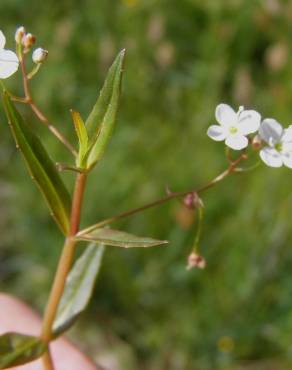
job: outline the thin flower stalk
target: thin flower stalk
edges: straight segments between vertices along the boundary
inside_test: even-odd
[[[147,209],[152,208],[165,203],[173,199],[177,198],[181,198],[189,194],[194,192],[198,194],[204,192],[216,184],[221,181],[229,175],[234,172],[236,172],[236,168],[238,164],[242,161],[247,159],[247,155],[243,154],[230,164],[228,168],[217,176],[211,181],[204,186],[198,189],[194,189],[186,191],[178,192],[174,192],[169,194],[164,197],[159,199],[140,207],[129,210],[99,222],[80,231],[77,236],[85,235],[94,230],[105,226],[124,218],[143,211]]]
[[[19,54],[19,58],[22,74],[24,91],[25,97],[23,102],[29,105],[34,113],[40,121],[42,123],[46,126],[49,130],[68,150],[76,157],[78,153],[69,141],[65,137],[49,120],[43,112],[39,109],[34,100],[30,91],[29,82],[29,76],[26,71],[25,56],[21,50]]]

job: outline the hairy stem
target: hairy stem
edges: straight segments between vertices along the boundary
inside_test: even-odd
[[[137,213],[139,213],[147,209],[160,205],[169,201],[176,198],[180,198],[188,194],[193,193],[201,193],[209,189],[229,175],[234,172],[236,172],[236,166],[243,160],[247,159],[246,154],[243,154],[236,159],[236,160],[231,163],[228,168],[204,186],[198,189],[194,189],[186,191],[178,192],[174,192],[167,195],[166,196],[152,202],[140,207],[132,209],[109,218],[97,223],[82,230],[78,234],[78,236],[86,234],[96,229],[110,224],[121,219]]]
[[[64,136],[49,120],[44,114],[37,106],[34,101],[31,94],[29,86],[29,79],[26,70],[25,57],[21,52],[20,57],[20,64],[22,73],[23,81],[23,85],[25,97],[21,102],[23,102],[29,105],[34,113],[38,118],[50,131],[76,158],[77,154],[75,148],[71,144]]]
[[[83,198],[86,182],[87,175],[84,173],[79,173],[76,178],[75,188],[73,197],[70,221],[70,232],[65,241],[62,253],[58,265],[51,291],[44,316],[41,337],[48,345],[51,340],[53,335],[52,330],[53,325],[59,304],[65,287],[66,279],[73,262],[76,241],[73,239],[78,230],[80,221]],[[50,351],[48,348],[48,352],[43,357],[43,365],[46,370],[52,370],[54,369],[52,361],[49,361]]]

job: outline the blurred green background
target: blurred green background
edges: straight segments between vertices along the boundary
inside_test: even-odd
[[[204,184],[225,168],[226,161],[222,144],[211,141],[206,134],[207,127],[214,122],[214,108],[221,102],[255,108],[265,117],[274,117],[287,126],[292,123],[292,2],[276,0],[182,0],[178,1],[132,0],[25,0],[0,0],[1,27],[8,39],[7,47],[13,48],[13,37],[16,26],[23,25],[38,37],[37,45],[49,49],[49,59],[32,84],[38,103],[63,132],[75,139],[68,109],[74,108],[86,117],[94,103],[108,67],[119,50],[126,46],[127,54],[122,103],[114,136],[103,161],[94,171],[89,182],[84,210],[84,225],[155,199],[165,194],[166,185],[177,191]],[[135,234],[169,239],[169,246],[145,250],[124,250],[108,248],[90,308],[70,334],[80,347],[110,370],[284,370],[292,368],[292,248],[292,198],[291,189],[292,171],[285,168],[273,169],[263,165],[253,172],[231,177],[204,195],[206,215],[200,249],[209,264],[204,271],[186,271],[186,257],[191,247],[194,234],[191,215],[176,201],[119,222],[116,226]],[[62,238],[49,216],[41,197],[26,172],[22,160],[13,143],[4,115],[1,110],[0,141],[0,288],[21,297],[42,311],[45,304],[62,244]],[[69,161],[66,151],[39,125],[39,133],[56,161]],[[7,82],[12,90],[21,95],[21,83],[19,74]],[[24,108],[25,117],[38,124],[29,110]],[[68,186],[72,187],[73,175],[65,174]]]

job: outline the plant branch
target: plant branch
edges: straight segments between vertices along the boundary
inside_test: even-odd
[[[244,153],[235,160],[231,162],[228,168],[204,186],[198,189],[193,189],[186,191],[178,192],[174,192],[167,195],[166,196],[152,202],[140,207],[132,209],[109,218],[97,223],[82,230],[76,235],[79,236],[86,234],[96,229],[110,224],[116,221],[134,214],[141,212],[145,210],[162,204],[167,202],[172,199],[179,198],[191,193],[201,193],[207,190],[212,187],[219,182],[232,173],[236,172],[236,168],[239,163],[243,160],[247,159],[247,155]]]
[[[66,282],[66,279],[72,265],[74,256],[76,240],[73,238],[78,231],[80,221],[83,198],[86,182],[87,175],[84,173],[79,173],[76,178],[75,188],[73,197],[70,221],[70,232],[66,239],[58,265],[53,284],[47,306],[44,316],[41,337],[48,345],[52,338],[53,334],[52,330],[59,303],[63,294]],[[50,365],[49,356],[49,348],[48,351],[43,357],[43,363],[46,370],[54,370],[53,366]]]
[[[26,71],[25,58],[24,54],[22,52],[20,55],[20,64],[22,73],[23,81],[23,85],[25,97],[24,99],[21,99],[21,102],[28,104],[31,108],[34,113],[38,118],[51,132],[60,142],[62,142],[65,147],[76,157],[78,154],[75,149],[71,144],[64,136],[49,120],[44,114],[37,106],[34,101],[31,94],[29,86],[29,79]]]

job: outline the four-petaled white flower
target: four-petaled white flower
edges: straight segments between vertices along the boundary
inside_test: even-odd
[[[4,48],[6,41],[4,34],[0,30],[0,79],[5,79],[9,77],[17,71],[19,65],[19,61],[17,55],[12,51],[4,49]]]
[[[217,120],[220,125],[214,125],[210,126],[206,134],[211,138],[216,141],[221,141],[225,140],[225,144],[229,147],[235,150],[240,150],[246,148],[248,145],[248,140],[246,136],[252,133],[255,133],[259,128],[261,119],[261,115],[257,112],[253,110],[246,110],[242,107],[239,107],[237,114],[228,104],[219,104],[216,108],[215,115]]]
[[[260,152],[260,156],[264,163],[271,167],[281,167],[283,164],[288,167],[292,169],[292,126],[284,130],[280,123],[273,119],[264,119],[260,127],[259,132],[260,137],[267,145],[263,147]]]

